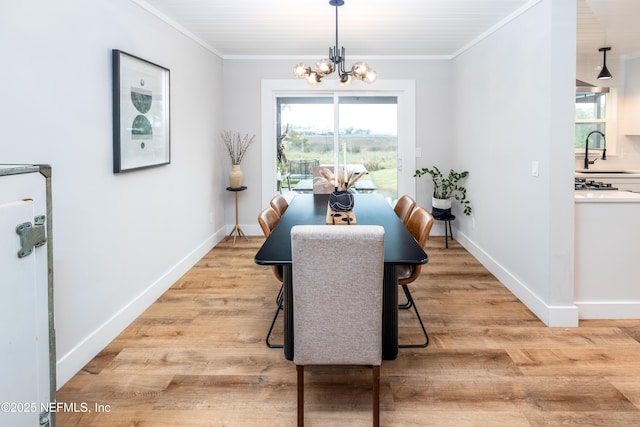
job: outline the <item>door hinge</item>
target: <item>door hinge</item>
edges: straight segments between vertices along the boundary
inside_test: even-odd
[[[34,223],[28,222],[20,224],[16,227],[16,232],[20,237],[21,248],[18,252],[18,257],[21,258],[28,256],[33,252],[34,247],[38,247],[44,245],[46,242],[45,215],[41,215],[34,218]]]
[[[42,427],[50,427],[50,413],[47,411],[42,411],[39,415],[39,426]]]

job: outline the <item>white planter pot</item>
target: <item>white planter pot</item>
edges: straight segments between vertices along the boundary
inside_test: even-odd
[[[452,200],[451,198],[447,199],[439,199],[432,196],[432,215],[437,219],[443,218],[447,218],[451,216],[451,212]]]
[[[452,204],[452,200],[451,198],[445,199],[440,199],[433,197],[432,198],[432,206],[433,208],[444,209],[451,209]]]

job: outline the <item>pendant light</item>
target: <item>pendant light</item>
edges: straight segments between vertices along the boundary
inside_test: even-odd
[[[600,52],[603,52],[603,65],[601,70],[597,78],[598,79],[609,79],[613,77],[607,68],[606,63],[606,52],[612,49],[610,48],[612,47],[604,47],[599,49]]]
[[[304,78],[310,86],[317,86],[325,76],[337,71],[339,81],[341,85],[349,85],[354,77],[367,83],[373,83],[377,78],[376,72],[364,62],[360,61],[356,62],[348,72],[345,67],[345,51],[344,47],[338,48],[338,7],[344,5],[344,0],[330,0],[329,4],[335,7],[335,20],[336,24],[335,33],[335,46],[329,48],[329,57],[319,60],[316,64],[315,70],[305,63],[299,63],[294,66],[294,75],[299,78]]]

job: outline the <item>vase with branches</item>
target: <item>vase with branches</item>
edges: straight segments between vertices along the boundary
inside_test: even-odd
[[[435,166],[432,168],[425,167],[416,171],[413,177],[420,177],[427,174],[431,176],[433,183],[433,198],[434,216],[440,215],[445,216],[450,215],[450,202],[452,198],[460,202],[463,207],[463,213],[468,216],[472,211],[469,200],[467,200],[467,190],[460,182],[469,176],[469,171],[457,172],[451,169],[448,176],[443,175],[441,171]],[[436,200],[449,200],[449,205],[448,212],[439,212],[442,210],[447,210],[446,205],[441,204]],[[445,206],[443,209],[441,206]]]
[[[255,135],[250,136],[246,133],[243,137],[240,133],[235,133],[226,130],[221,133],[221,138],[228,152],[232,165],[230,176],[230,188],[238,188],[242,187],[243,175],[240,165],[248,149],[254,141]]]

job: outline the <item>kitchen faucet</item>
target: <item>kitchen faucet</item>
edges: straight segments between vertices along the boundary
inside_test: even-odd
[[[605,135],[601,132],[597,130],[594,130],[587,135],[585,142],[585,150],[584,169],[588,169],[589,165],[590,164],[594,164],[596,160],[595,157],[593,161],[590,161],[588,157],[588,151],[589,137],[594,133],[600,134],[603,140],[604,144],[602,151],[603,152],[602,156],[602,160],[606,160],[606,140]]]

